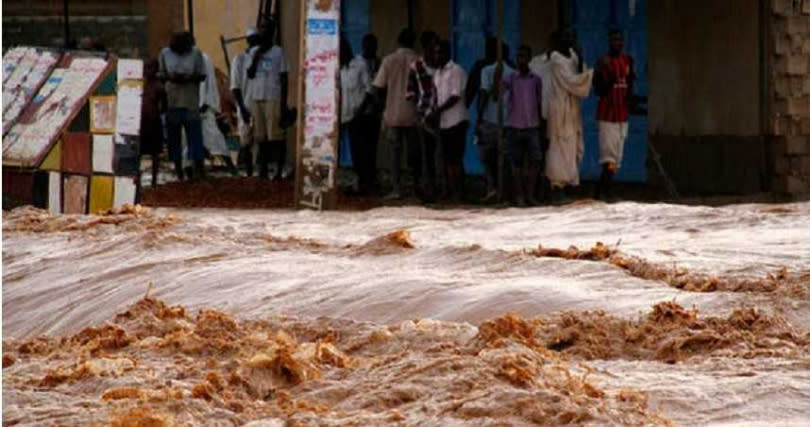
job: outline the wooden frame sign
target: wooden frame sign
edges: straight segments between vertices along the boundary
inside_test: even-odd
[[[116,109],[117,97],[113,95],[103,95],[99,96],[90,96],[90,130],[92,133],[111,134],[115,132],[116,126]]]
[[[339,71],[340,0],[302,0],[301,4],[300,43],[300,62],[298,88],[298,107],[299,114],[297,128],[296,206],[318,210],[335,208],[337,200],[336,178],[338,163],[337,153],[339,129],[339,89],[338,85]]]

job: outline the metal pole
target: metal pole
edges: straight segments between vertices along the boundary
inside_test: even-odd
[[[64,0],[63,3],[64,27],[64,47],[67,48],[70,44],[70,35],[69,12],[69,0]]]
[[[407,0],[408,22],[408,29],[412,31],[414,31],[414,11],[414,7],[413,0]]]
[[[194,36],[194,11],[193,0],[187,0],[187,4],[188,24],[188,29],[192,36]]]
[[[504,135],[503,98],[503,68],[504,70],[503,59],[504,7],[504,0],[498,0],[498,30],[497,53],[497,69],[501,69],[500,78],[496,78],[495,85],[497,89],[498,99],[498,107],[497,111],[498,123],[498,197],[502,202],[504,199],[504,179],[505,157],[504,153],[505,147]],[[496,72],[496,77],[500,74]],[[516,177],[511,178],[516,180]]]

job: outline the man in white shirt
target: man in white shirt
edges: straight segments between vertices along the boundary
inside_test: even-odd
[[[261,38],[259,32],[254,28],[249,28],[246,33],[246,38],[248,46],[247,51],[238,53],[231,64],[230,77],[230,89],[233,94],[237,109],[238,132],[241,144],[239,156],[239,162],[244,164],[248,176],[252,176],[253,172],[253,166],[256,161],[257,147],[254,143],[253,138],[250,109],[250,99],[247,97],[249,80],[247,77],[247,69],[249,65],[250,58],[249,51],[260,43]]]
[[[278,164],[277,170],[274,179],[280,179],[286,155],[286,131],[282,124],[283,118],[288,115],[287,99],[289,66],[282,48],[273,42],[272,26],[265,29],[262,33],[262,43],[250,50],[250,64],[247,70],[247,76],[249,80],[247,95],[251,102],[250,113],[253,120],[254,141],[259,145],[259,174],[261,178],[268,178],[268,167],[271,155],[271,150],[275,152],[273,156]]]
[[[446,187],[445,191],[450,193],[455,200],[460,200],[463,192],[463,157],[465,149],[468,124],[468,110],[463,100],[467,77],[466,72],[457,64],[450,59],[450,42],[442,39],[436,46],[437,68],[434,75],[434,80],[437,91],[437,104],[436,113],[439,117],[440,137],[445,165]]]
[[[363,39],[363,53],[353,57],[350,45],[345,39],[341,39],[340,61],[341,65],[341,125],[348,134],[351,148],[352,163],[358,178],[358,190],[362,193],[368,192],[374,184],[376,173],[377,140],[379,136],[380,119],[374,110],[372,91],[372,82],[374,70],[374,65],[377,61],[376,54],[377,40],[373,35],[367,34]]]

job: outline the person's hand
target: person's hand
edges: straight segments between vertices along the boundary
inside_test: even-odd
[[[204,114],[205,113],[208,111],[209,107],[207,104],[204,104],[204,105],[200,107],[199,112]]]

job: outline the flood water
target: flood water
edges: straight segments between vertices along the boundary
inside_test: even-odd
[[[418,207],[382,208],[364,212],[325,212],[156,209],[145,215],[122,216],[119,224],[95,223],[88,217],[54,217],[28,208],[4,214],[3,259],[4,423],[120,423],[152,417],[158,424],[240,424],[263,419],[266,425],[351,424],[460,425],[513,424],[634,424],[793,425],[810,423],[810,203],[700,207],[659,204],[581,202],[561,208],[432,210]],[[537,256],[536,247],[590,249],[597,242],[663,270],[726,282],[761,281],[772,287],[707,292],[679,289],[671,280],[637,274],[610,261]]]

